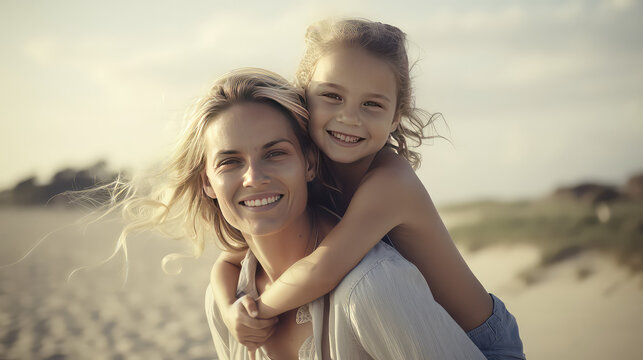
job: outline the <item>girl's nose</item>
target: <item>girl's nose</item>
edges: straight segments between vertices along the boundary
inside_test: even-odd
[[[337,121],[343,124],[350,126],[360,126],[361,124],[361,120],[360,120],[358,112],[350,108],[346,107],[341,111],[341,112],[337,118]]]
[[[262,167],[262,166],[258,164],[250,163],[244,175],[243,184],[244,187],[257,187],[261,185],[266,184],[270,182],[270,177],[266,173]]]

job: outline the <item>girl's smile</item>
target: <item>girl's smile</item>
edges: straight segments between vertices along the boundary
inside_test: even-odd
[[[358,142],[359,142],[365,139],[361,137],[335,131],[327,130],[329,131],[327,131],[340,146],[356,146]]]

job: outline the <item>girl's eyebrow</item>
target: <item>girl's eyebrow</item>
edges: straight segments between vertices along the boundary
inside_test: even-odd
[[[376,93],[366,93],[367,97],[376,98],[387,102],[391,102],[391,100],[386,96],[382,94]]]
[[[338,84],[330,82],[316,82],[315,80],[315,82],[311,82],[311,86],[314,83],[314,86],[318,88],[322,88],[324,90],[322,91],[328,90],[328,88],[336,90],[341,92],[345,92],[346,88]]]
[[[295,145],[291,140],[285,138],[281,138],[269,142],[263,145],[261,149],[266,149],[276,145],[282,142],[285,142],[291,144],[292,146],[296,146]],[[233,155],[240,154],[241,152],[237,150],[221,150],[216,153],[215,154],[215,158],[225,155]]]
[[[367,93],[365,94],[367,97],[376,98],[390,103],[392,101],[385,95],[380,93],[376,93],[372,92],[371,93]],[[344,91],[346,90],[344,87],[338,84],[329,82],[321,82],[316,85],[319,86],[324,86],[333,88]]]
[[[317,86],[325,86],[335,88],[339,90],[344,90],[346,89],[342,86],[338,84],[330,82],[318,82]]]

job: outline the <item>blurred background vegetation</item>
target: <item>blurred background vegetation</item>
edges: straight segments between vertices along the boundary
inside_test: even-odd
[[[549,194],[535,199],[516,201],[476,201],[444,206],[440,208],[441,213],[448,218],[460,220],[447,224],[450,232],[456,242],[472,252],[493,245],[533,245],[542,252],[541,265],[547,266],[575,256],[584,251],[596,250],[614,257],[617,261],[635,272],[643,272],[643,173],[629,178],[625,184],[610,185],[606,184],[584,183],[556,189]],[[57,171],[48,183],[38,184],[35,177],[31,176],[19,182],[12,188],[0,191],[0,206],[36,206],[43,205],[72,207],[82,205],[67,192],[87,189],[114,181],[119,175],[118,171],[110,170],[105,160],[100,160],[88,167],[79,169],[67,168]],[[109,194],[98,192],[90,195],[98,197]],[[105,200],[96,198],[95,205]]]
[[[538,199],[510,202],[483,201],[447,206],[442,209],[445,215],[466,214],[469,220],[454,224],[449,230],[455,240],[469,249],[474,251],[492,245],[533,245],[542,252],[541,266],[551,265],[575,256],[584,251],[596,250],[616,258],[617,261],[635,272],[643,272],[643,199],[641,191],[643,183],[643,174],[630,179],[627,185],[621,190],[614,186],[591,184],[582,184],[572,187],[559,189],[547,196]]]

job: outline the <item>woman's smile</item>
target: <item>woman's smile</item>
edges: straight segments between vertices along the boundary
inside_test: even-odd
[[[262,211],[271,209],[275,207],[283,197],[283,194],[269,193],[270,194],[255,195],[248,197],[243,200],[239,202],[239,204],[252,210],[258,210]]]

